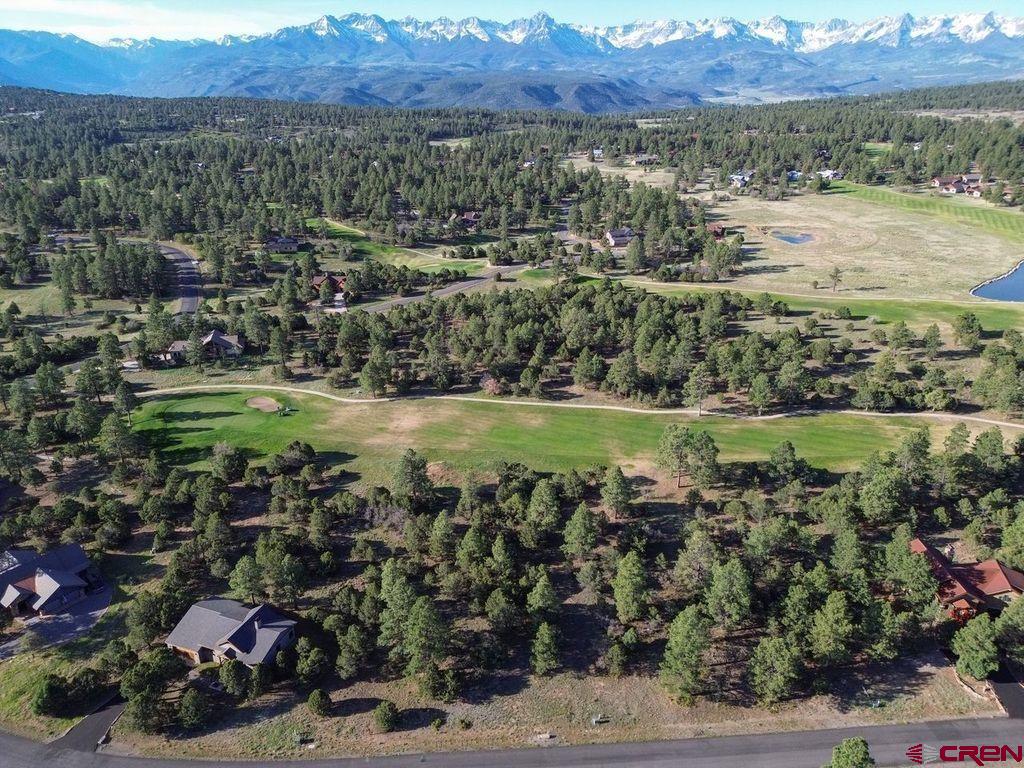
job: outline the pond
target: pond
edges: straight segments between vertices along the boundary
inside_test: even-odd
[[[977,287],[971,291],[973,295],[988,299],[1019,302],[1024,301],[1024,262],[1022,262],[1010,272],[996,279]]]
[[[791,233],[775,230],[770,233],[774,238],[787,243],[796,245],[808,243],[814,240],[814,235],[807,233]]]

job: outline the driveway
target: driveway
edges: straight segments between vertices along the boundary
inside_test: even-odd
[[[994,692],[1010,718],[1019,719],[1024,719],[1024,688],[1013,674],[1005,660],[1004,660],[997,671],[988,678]]]
[[[125,703],[119,694],[115,695],[95,712],[81,720],[63,736],[49,744],[54,749],[84,752],[91,752],[95,750],[100,742],[105,739],[109,730],[124,711]]]
[[[68,612],[61,615],[32,619],[26,622],[26,628],[37,636],[39,640],[34,644],[36,648],[63,644],[80,636],[92,628],[106,612],[109,607],[112,596],[112,588],[106,584],[101,590],[88,595],[81,601],[69,607]],[[0,661],[17,655],[21,648],[22,639],[25,633],[0,646]]]

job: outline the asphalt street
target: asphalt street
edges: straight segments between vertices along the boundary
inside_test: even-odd
[[[878,766],[907,766],[910,762],[904,755],[909,746],[921,743],[936,747],[947,745],[1020,744],[1022,736],[1021,720],[994,718],[852,728],[641,743],[594,745],[451,753],[417,754],[393,757],[274,761],[217,761],[213,764],[226,768],[409,768],[657,768],[819,768],[829,760],[832,747],[844,739],[855,736],[867,738]],[[0,768],[196,768],[196,762],[183,759],[156,759],[118,756],[67,747],[59,742],[44,744],[8,734],[0,734]]]

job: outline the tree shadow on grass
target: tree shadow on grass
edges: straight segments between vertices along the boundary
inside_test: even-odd
[[[397,725],[395,729],[396,732],[417,730],[428,726],[435,720],[445,720],[447,717],[447,712],[435,707],[416,707],[405,709],[400,711]]]
[[[370,712],[378,706],[382,700],[374,697],[354,697],[340,700],[334,704],[331,713],[334,716],[345,717],[360,714],[364,714]]]
[[[160,414],[155,419],[164,423],[170,423],[194,421],[204,421],[208,420],[232,417],[242,415],[235,411],[177,411],[173,412]]]

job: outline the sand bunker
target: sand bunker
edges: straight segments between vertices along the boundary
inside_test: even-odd
[[[251,397],[246,402],[247,406],[266,413],[275,412],[281,409],[281,404],[272,398],[264,397]]]

